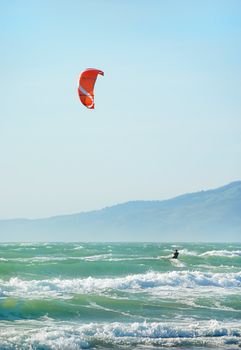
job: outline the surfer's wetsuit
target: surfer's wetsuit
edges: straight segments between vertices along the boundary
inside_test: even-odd
[[[171,258],[176,259],[177,259],[179,254],[178,250],[175,250],[174,254],[173,252],[173,257]]]

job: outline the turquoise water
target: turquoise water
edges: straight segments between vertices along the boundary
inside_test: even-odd
[[[0,246],[0,349],[49,349],[113,349],[191,348],[239,349],[241,345],[241,244],[130,243],[3,243]],[[169,258],[176,247],[180,252],[180,259],[176,261]]]

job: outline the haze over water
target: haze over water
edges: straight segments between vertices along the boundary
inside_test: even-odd
[[[241,341],[241,244],[138,243],[1,243],[0,251],[0,349],[8,350],[17,349],[93,349],[120,348],[135,349],[166,347],[185,348],[209,347],[231,349],[239,348]],[[180,259],[176,261],[169,258],[176,247],[180,252]]]

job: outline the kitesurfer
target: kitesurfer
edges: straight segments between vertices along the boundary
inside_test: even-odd
[[[173,259],[178,259],[178,257],[179,253],[177,249],[176,249],[174,253],[173,254],[172,260]]]

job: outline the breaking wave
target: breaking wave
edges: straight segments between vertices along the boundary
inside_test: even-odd
[[[211,320],[207,322],[194,322],[181,325],[177,323],[163,323],[155,322],[149,323],[145,322],[123,323],[118,322],[112,323],[91,323],[87,324],[67,323],[55,323],[47,319],[35,324],[34,328],[28,329],[28,321],[16,323],[12,326],[4,327],[0,327],[0,348],[8,350],[13,349],[12,344],[12,340],[14,339],[15,348],[41,350],[53,349],[70,350],[100,348],[106,348],[120,346],[131,348],[134,346],[163,346],[167,347],[184,346],[219,346],[227,348],[231,345],[236,345],[240,344],[241,326],[234,323],[222,323],[215,320]]]
[[[129,275],[124,277],[110,278],[96,278],[90,277],[86,278],[64,279],[57,278],[41,280],[25,280],[15,277],[8,280],[0,280],[0,296],[34,297],[42,298],[47,297],[66,297],[74,293],[82,293],[80,294],[103,292],[110,290],[127,290],[131,292],[143,291],[150,292],[155,288],[169,287],[176,288],[199,288],[203,287],[230,288],[241,288],[241,272],[233,273],[208,273],[196,271],[192,272],[186,271],[174,271],[165,273],[149,272],[145,274],[141,274]]]

